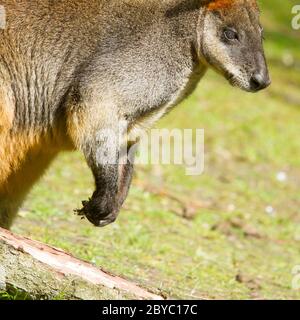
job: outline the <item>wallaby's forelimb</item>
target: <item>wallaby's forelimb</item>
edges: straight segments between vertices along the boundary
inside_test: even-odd
[[[120,131],[118,113],[112,111],[114,107],[110,105],[110,111],[104,107],[99,112],[93,112],[96,107],[99,111],[99,107],[92,104],[90,99],[86,99],[80,96],[80,104],[75,101],[71,101],[74,105],[70,107],[69,122],[68,128],[70,136],[77,148],[82,150],[92,171],[94,176],[96,189],[89,201],[83,201],[83,208],[75,211],[80,215],[84,216],[96,226],[103,227],[115,221],[124,202],[127,196],[132,179],[133,169],[133,163],[127,157],[127,152],[122,153],[124,146],[119,140],[120,136]],[[125,161],[121,156],[126,156]],[[97,99],[92,99],[92,101],[97,101]]]

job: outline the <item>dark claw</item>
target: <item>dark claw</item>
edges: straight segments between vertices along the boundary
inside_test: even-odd
[[[82,200],[82,205],[85,207],[88,203],[88,202],[92,200],[90,198],[89,201],[83,201]]]
[[[86,215],[84,208],[80,209],[78,209],[74,210],[74,212],[75,214],[84,218]]]

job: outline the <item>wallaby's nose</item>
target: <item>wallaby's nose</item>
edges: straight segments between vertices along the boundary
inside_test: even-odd
[[[266,75],[265,75],[259,72],[255,73],[254,73],[251,78],[250,81],[251,90],[255,92],[259,91],[268,87],[271,83],[271,81],[267,73]]]

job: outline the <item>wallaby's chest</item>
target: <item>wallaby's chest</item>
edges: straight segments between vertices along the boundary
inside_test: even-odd
[[[179,78],[174,77],[170,79],[170,82],[165,83],[165,87],[161,95],[157,101],[160,101],[160,104],[155,104],[155,101],[152,100],[150,96],[144,100],[148,101],[148,105],[145,104],[138,108],[131,115],[132,119],[132,129],[130,135],[133,140],[140,135],[141,131],[150,128],[167,113],[191,94],[195,89],[197,85],[206,72],[206,67],[198,65],[194,69],[193,71],[185,75],[185,77]],[[146,89],[145,93],[147,96],[150,92]],[[175,83],[169,83],[173,80]]]

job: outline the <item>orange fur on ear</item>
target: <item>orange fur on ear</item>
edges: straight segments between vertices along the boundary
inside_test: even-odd
[[[208,10],[217,10],[226,8],[230,7],[234,4],[235,0],[214,0],[208,4]]]
[[[217,10],[229,8],[233,6],[234,5],[241,4],[244,2],[240,0],[214,0],[210,2],[207,7],[209,11],[210,10]],[[249,0],[249,1],[253,6],[257,7],[257,5],[256,0]]]

